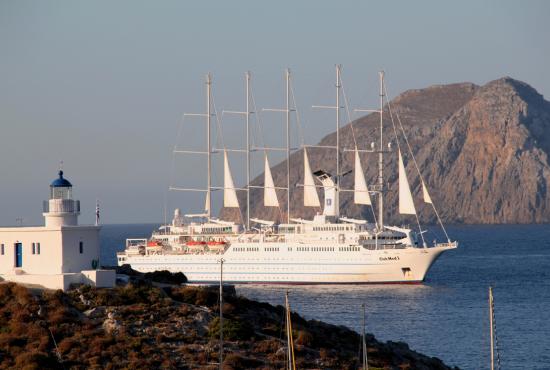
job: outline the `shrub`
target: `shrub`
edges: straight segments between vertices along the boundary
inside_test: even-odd
[[[247,340],[251,338],[254,334],[254,330],[247,322],[243,322],[229,319],[224,319],[223,326],[223,331],[224,337],[228,340]],[[214,318],[210,323],[208,330],[208,334],[211,338],[215,338],[219,336],[220,332],[220,322],[219,318]]]
[[[248,369],[255,368],[263,364],[262,362],[255,359],[247,358],[231,353],[226,356],[223,362],[223,366],[224,370],[237,369]]]
[[[297,332],[296,344],[305,346],[310,347],[313,341],[313,335],[305,330],[301,330]]]
[[[145,279],[160,283],[171,284],[183,284],[187,282],[187,278],[183,273],[179,272],[175,273],[170,273],[172,272],[165,270],[160,271],[156,271],[144,274]]]

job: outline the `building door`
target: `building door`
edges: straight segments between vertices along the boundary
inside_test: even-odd
[[[15,267],[22,267],[22,256],[23,252],[22,247],[22,243],[15,243]]]

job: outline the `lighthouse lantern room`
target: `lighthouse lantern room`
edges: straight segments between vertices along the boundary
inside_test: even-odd
[[[72,199],[72,185],[68,180],[63,177],[63,172],[61,169],[58,174],[60,176],[52,182],[50,186],[50,197],[48,201],[44,201],[44,207],[45,227],[74,226],[78,225],[78,216],[80,213],[80,201]]]

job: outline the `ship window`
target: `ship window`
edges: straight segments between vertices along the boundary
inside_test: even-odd
[[[1,244],[0,247],[0,254],[3,255],[4,255],[5,251],[5,249],[4,244]]]
[[[83,254],[83,243],[81,240],[79,243],[79,253],[82,254]]]
[[[38,255],[39,253],[40,255],[40,243],[37,243],[36,245],[37,251],[36,249]]]
[[[36,248],[35,243],[32,243],[32,254],[35,254],[36,252]]]

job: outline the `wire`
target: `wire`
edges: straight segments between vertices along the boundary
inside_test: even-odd
[[[409,142],[398,113],[396,111],[396,117],[398,121],[399,125],[408,149],[410,153],[422,184],[420,185],[425,186],[425,182],[421,173],[420,169],[416,160]],[[431,204],[435,214],[442,229],[446,237],[448,242],[450,242],[450,239],[442,221],[436,208],[432,200]],[[386,96],[389,113],[392,118],[392,125],[394,125],[394,133],[395,131],[395,126],[393,120],[391,105],[385,84],[384,85],[384,92]],[[399,141],[398,146],[399,148]]]
[[[340,74],[340,80],[342,93],[344,100],[344,105],[346,109],[346,111],[352,134],[352,136],[354,143],[355,150],[357,151],[358,147],[355,133],[353,116],[350,112],[349,107],[350,105],[347,96],[345,92],[344,84],[342,76],[342,71]],[[372,201],[370,205],[371,212],[373,216],[375,224],[378,224],[376,213],[373,206]],[[359,156],[359,152],[357,152],[358,154]]]
[[[254,100],[254,95],[252,91],[252,85],[250,88],[250,93],[254,112],[256,112],[256,118],[258,134],[258,138],[260,142],[260,146],[264,148],[264,160],[268,156],[264,138],[263,123],[261,120],[259,111],[258,111],[255,99]],[[283,220],[283,211],[282,211],[280,203],[277,198],[278,208],[280,220]],[[275,189],[275,193],[277,194],[277,189]],[[264,186],[265,188],[265,184],[264,182]]]

